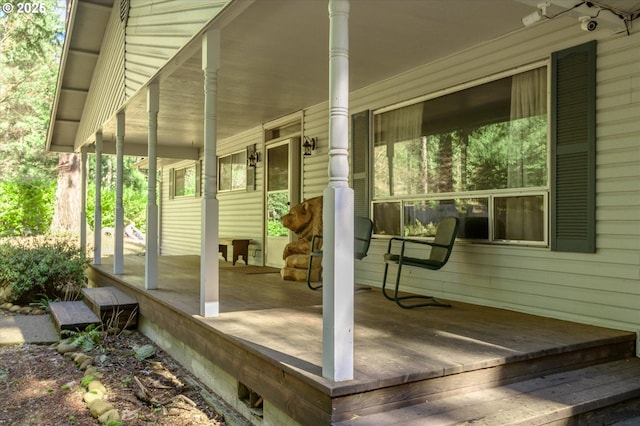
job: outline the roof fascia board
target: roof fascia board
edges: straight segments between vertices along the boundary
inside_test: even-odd
[[[55,126],[55,118],[57,111],[60,98],[63,79],[68,55],[70,48],[70,43],[73,31],[77,9],[78,1],[72,1],[68,15],[65,31],[65,38],[61,55],[61,59],[57,79],[55,96],[51,111],[46,143],[45,152],[52,151],[51,140],[53,136],[53,130]]]
[[[123,104],[115,113],[102,124],[103,127],[110,121],[121,111],[126,110],[127,106],[139,96],[146,96],[148,86],[152,83],[163,81],[175,72],[188,60],[197,52],[202,49],[202,36],[208,31],[212,29],[221,29],[230,23],[246,9],[256,1],[254,0],[232,0],[199,31],[192,36],[190,40],[169,59],[166,64],[161,67],[128,99]],[[74,149],[78,150],[83,146],[92,142],[91,136],[83,143],[78,144]]]
[[[112,11],[113,6],[71,0],[65,30],[65,37],[62,50],[56,85],[55,97],[51,109],[45,149],[45,152],[72,152],[75,150],[71,147],[66,147],[62,150],[60,145],[52,146],[51,144],[56,122],[55,118],[57,114],[67,62],[70,52],[83,55],[98,57],[99,53],[86,51],[75,49],[71,49],[71,41],[73,37],[73,30],[79,5],[82,3],[82,7],[92,8],[96,10]],[[64,89],[68,91],[74,89]]]
[[[163,146],[159,145],[157,148],[157,156],[160,158],[170,158],[186,160],[198,160],[200,155],[198,147],[183,147]],[[148,157],[148,146],[145,144],[127,144],[125,141],[124,148],[124,155],[140,157]],[[116,154],[116,142],[103,142],[103,154],[112,155]],[[87,145],[87,151],[90,153],[95,153],[95,144]],[[67,147],[70,153],[70,147]]]

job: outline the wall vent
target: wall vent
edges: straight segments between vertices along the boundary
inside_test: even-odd
[[[249,409],[252,415],[257,416],[255,417],[263,418],[263,398],[257,393],[244,384],[238,381],[238,397]]]

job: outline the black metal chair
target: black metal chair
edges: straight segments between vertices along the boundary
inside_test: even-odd
[[[356,260],[360,260],[367,256],[368,250],[370,245],[373,228],[373,223],[369,218],[357,216],[354,223],[354,257]],[[311,284],[312,269],[314,258],[319,258],[320,262],[323,254],[322,249],[315,249],[319,243],[317,241],[322,239],[322,236],[314,235],[311,242],[311,250],[307,274],[307,284],[310,289],[315,290],[321,288],[322,284],[315,286]]]
[[[439,222],[434,242],[396,237],[390,239],[387,252],[384,256],[385,264],[382,291],[386,298],[397,303],[401,307],[407,309],[424,306],[431,306],[450,307],[451,305],[437,301],[433,296],[415,295],[399,296],[400,279],[403,266],[410,266],[432,270],[439,270],[446,264],[452,251],[459,227],[459,219],[455,217],[446,217]],[[397,274],[394,292],[392,294],[386,290],[388,268],[391,263],[397,264]],[[430,246],[427,258],[408,256],[404,252],[411,246],[420,246],[418,245]],[[410,304],[402,302],[410,299],[426,299],[430,302]]]

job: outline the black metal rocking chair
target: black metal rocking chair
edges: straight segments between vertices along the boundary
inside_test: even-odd
[[[411,266],[433,270],[438,270],[446,264],[451,254],[459,226],[459,219],[455,217],[446,217],[439,222],[435,238],[433,242],[395,237],[390,239],[387,252],[384,256],[385,264],[382,291],[386,298],[397,303],[401,307],[407,309],[425,306],[431,306],[450,307],[451,305],[437,301],[433,296],[418,295],[398,296],[402,266]],[[411,245],[426,245],[431,247],[428,258],[410,257],[405,254],[405,250]],[[386,289],[387,275],[390,262],[397,264],[397,274],[395,286],[395,290],[392,295]],[[427,299],[429,302],[410,304],[403,303],[403,301],[412,299]]]
[[[357,216],[355,217],[354,230],[354,257],[356,260],[360,260],[367,256],[368,251],[370,244],[373,228],[373,223],[369,218]],[[316,249],[316,240],[322,239],[322,236],[314,235],[311,242],[311,250],[307,274],[307,284],[310,289],[315,290],[321,288],[322,284],[315,286],[311,284],[312,269],[314,258],[322,258],[323,253],[322,249]]]

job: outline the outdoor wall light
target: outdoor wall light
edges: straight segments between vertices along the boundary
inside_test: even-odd
[[[254,144],[252,148],[248,148],[247,151],[247,165],[250,167],[255,168],[257,164],[260,160],[259,152],[257,152],[256,145]]]
[[[303,147],[303,155],[306,156],[310,156],[312,155],[312,151],[316,149],[317,145],[317,138],[313,137],[313,138],[305,136],[303,140],[302,149]]]

